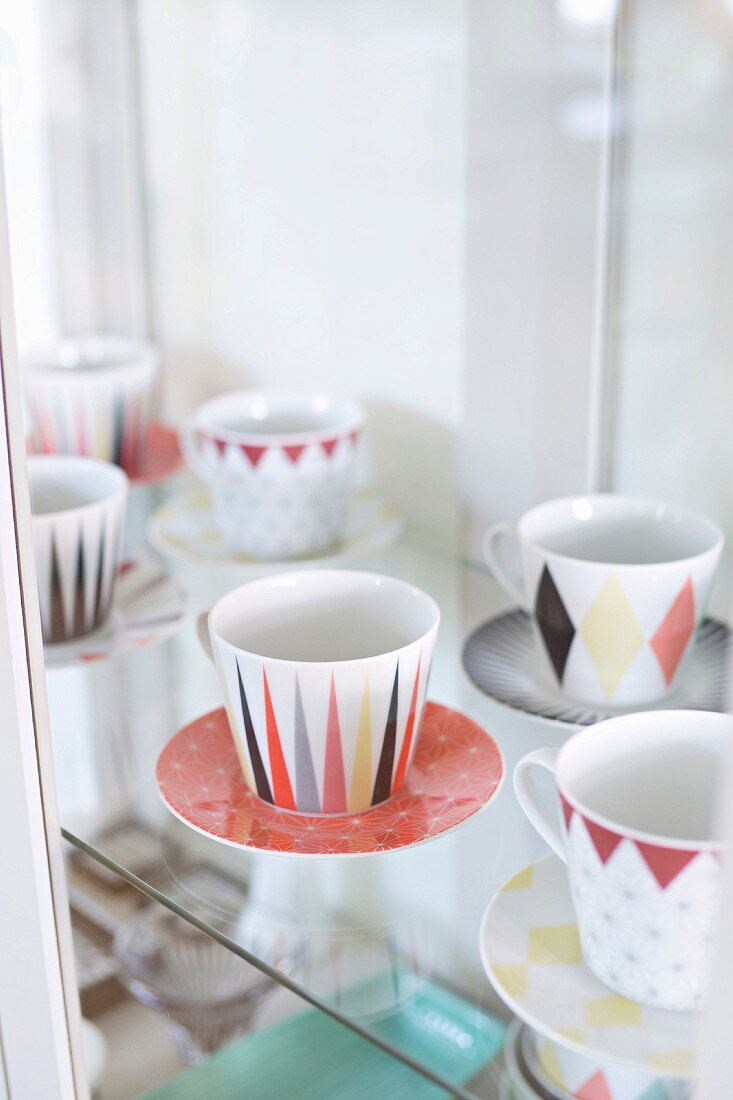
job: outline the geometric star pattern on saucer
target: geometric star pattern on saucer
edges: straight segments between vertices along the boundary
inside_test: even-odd
[[[358,856],[401,849],[429,841],[455,828],[488,805],[497,794],[505,775],[502,754],[496,743],[484,729],[460,712],[430,701],[425,706],[415,754],[403,785],[382,803],[360,813],[331,815],[296,813],[280,809],[257,797],[246,785],[224,707],[205,715],[176,732],[160,754],[156,770],[158,790],[166,806],[188,826],[218,841],[238,848],[298,856]]]

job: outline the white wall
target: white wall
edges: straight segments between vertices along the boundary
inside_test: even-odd
[[[211,392],[250,383],[332,388],[352,393],[369,402],[376,470],[414,519],[429,511],[437,490],[450,516],[455,483],[454,436],[461,419],[464,196],[464,16],[462,0],[365,0],[357,4],[330,0],[191,0],[182,19],[180,0],[145,0],[140,4],[146,146],[154,262],[154,315],[157,333],[170,357],[173,401],[187,411]]]
[[[618,382],[614,482],[619,489],[658,496],[708,512],[727,529],[729,548],[721,572],[717,604],[728,614],[733,533],[733,392],[733,255],[730,212],[733,204],[733,9],[719,0],[702,5],[671,5],[663,0],[646,0],[635,5],[628,59],[632,66],[626,147],[618,193],[622,246],[618,256],[621,289],[617,328]]]

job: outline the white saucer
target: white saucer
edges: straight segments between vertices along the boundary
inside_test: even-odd
[[[541,1034],[578,1052],[675,1077],[690,1077],[694,1071],[698,1015],[645,1008],[610,991],[591,973],[581,955],[565,865],[556,857],[551,855],[523,869],[503,886],[488,906],[481,923],[479,944],[483,967],[494,988],[512,1012]]]
[[[48,644],[44,648],[46,668],[60,668],[86,664],[106,659],[129,650],[142,648],[160,643],[176,632],[184,621],[186,610],[186,599],[180,590],[158,566],[139,562],[125,562],[120,568],[116,585],[111,617],[106,626],[100,631],[69,642]]]
[[[485,622],[467,638],[463,652],[463,665],[472,682],[486,694],[508,707],[568,728],[586,726],[621,712],[618,708],[596,708],[573,702],[544,683],[538,674],[540,661],[535,634],[529,617],[523,610],[515,609]],[[637,711],[647,709],[691,709],[721,711],[727,710],[731,632],[727,626],[713,619],[706,619],[700,626],[680,688],[653,704],[628,708]]]
[[[283,562],[261,562],[247,555],[230,550],[216,524],[210,498],[202,488],[196,487],[180,495],[157,510],[150,519],[147,532],[150,543],[163,554],[174,559],[248,567],[253,571],[290,569],[294,565],[321,565],[366,553],[390,545],[402,532],[404,523],[394,509],[371,491],[363,491],[355,495],[348,507],[344,539],[316,558],[301,558]]]

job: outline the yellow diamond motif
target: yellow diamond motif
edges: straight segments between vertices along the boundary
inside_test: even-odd
[[[557,1085],[565,1091],[569,1091],[569,1086],[565,1079],[560,1062],[558,1058],[555,1046],[547,1041],[543,1040],[540,1048],[539,1059],[540,1064],[549,1078]]]
[[[502,888],[501,892],[507,892],[528,889],[533,885],[534,875],[534,864],[529,864],[528,866],[513,876]]]
[[[651,1068],[667,1073],[688,1076],[692,1076],[695,1068],[695,1051],[688,1049],[681,1049],[654,1053],[649,1056],[648,1063]]]
[[[645,638],[628,599],[616,575],[612,573],[595,598],[580,625],[579,632],[595,668],[607,698],[612,698],[622,678],[645,643]]]
[[[581,953],[577,925],[573,924],[530,928],[528,939],[528,961],[533,964],[574,965],[581,962]]]
[[[511,996],[521,1000],[527,993],[527,968],[523,965],[498,964],[492,966],[493,973],[499,985]]]
[[[640,1005],[634,1003],[619,995],[612,995],[605,998],[590,1000],[586,1001],[584,1007],[584,1022],[587,1027],[595,1028],[640,1026],[642,1020],[642,1009]]]

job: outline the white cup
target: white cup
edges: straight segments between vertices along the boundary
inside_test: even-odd
[[[231,549],[262,560],[286,560],[326,551],[341,535],[347,504],[355,486],[357,445],[364,421],[363,411],[356,403],[319,394],[304,394],[288,391],[249,390],[237,392],[212,400],[201,407],[180,433],[182,446],[190,466],[211,488],[217,521]]]
[[[705,991],[717,913],[722,845],[717,833],[714,812],[718,784],[733,744],[733,716],[695,711],[658,711],[614,717],[573,735],[561,749],[540,748],[521,759],[514,772],[515,791],[526,816],[567,866],[583,954],[588,966],[605,985],[632,1000],[660,1009],[699,1010]],[[549,813],[533,782],[538,768],[553,772],[560,801],[559,821]]]
[[[247,785],[261,798],[285,810],[324,814],[359,812],[385,800],[402,785],[416,749],[440,609],[430,596],[404,581],[369,573],[319,570],[276,575],[245,584],[222,598],[208,615],[212,649]]]
[[[65,642],[94,632],[104,626],[111,610],[122,542],[128,479],[118,466],[93,459],[59,455],[28,457],[28,469],[32,514],[32,523],[43,635],[45,643]]]
[[[32,452],[39,454],[68,454],[93,457],[120,465],[131,478],[139,472],[146,445],[154,402],[154,393],[160,365],[160,355],[155,346],[124,337],[107,335],[94,335],[66,340],[54,349],[24,355],[22,366],[25,411]]]
[[[503,522],[489,527],[484,539],[484,555],[494,574],[522,608],[532,615],[541,653],[545,659],[545,678],[573,699],[596,706],[627,707],[654,702],[675,688],[704,612],[724,540],[721,530],[710,520],[685,509],[635,497],[601,494],[550,501],[527,512],[515,526]],[[516,535],[521,563],[508,571],[500,559],[499,542],[512,532]]]

